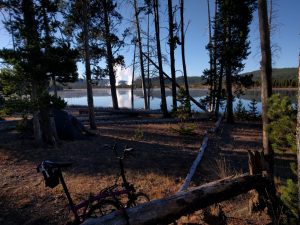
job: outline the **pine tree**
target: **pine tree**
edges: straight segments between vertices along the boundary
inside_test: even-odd
[[[4,1],[4,10],[12,10],[14,14],[11,20],[6,23],[6,27],[9,32],[13,26],[14,44],[13,49],[1,49],[0,56],[8,66],[9,72],[2,71],[1,74],[8,79],[13,77],[16,79],[11,79],[12,87],[23,87],[14,93],[21,101],[25,96],[29,96],[28,101],[29,105],[28,109],[33,113],[33,130],[36,143],[40,145],[44,142],[52,144],[56,144],[56,132],[51,121],[51,108],[55,99],[49,95],[48,91],[49,81],[52,76],[60,76],[61,80],[68,79],[76,79],[77,75],[77,68],[75,62],[77,55],[76,51],[70,49],[69,45],[62,42],[58,39],[54,38],[57,26],[57,24],[50,20],[51,15],[58,13],[57,2],[43,0],[40,4],[31,0],[17,0],[13,1]],[[11,91],[10,95],[14,95]]]

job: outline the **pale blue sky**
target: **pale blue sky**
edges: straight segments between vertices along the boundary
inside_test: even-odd
[[[276,49],[273,66],[277,68],[286,67],[298,67],[298,56],[300,48],[300,0],[273,0],[275,4],[274,6],[276,18],[273,21],[277,28],[272,35],[272,43],[276,45]],[[204,69],[208,67],[208,53],[205,47],[208,41],[207,8],[207,0],[187,0],[185,4],[186,25],[189,20],[189,26],[186,35],[186,56],[188,75],[195,76],[201,75]],[[253,21],[251,25],[250,39],[251,43],[251,53],[246,61],[245,72],[259,69],[260,53],[259,37],[257,13],[255,11]],[[162,6],[160,15],[161,25],[162,50],[168,57],[168,45],[166,44],[167,30],[167,12],[165,8],[167,1],[160,1]],[[5,31],[1,23],[0,26],[0,47],[9,47],[11,43],[11,38]],[[125,16],[124,25],[130,26],[129,18],[132,14],[132,10],[130,5],[125,2],[121,6],[121,11]],[[122,52],[125,57],[126,65],[131,65],[133,54],[133,47],[126,47]],[[180,46],[176,50],[176,69],[181,70]],[[212,16],[214,8],[213,4],[214,0],[210,0],[211,4]],[[169,65],[164,65],[165,71],[169,72]],[[124,74],[122,80],[131,72],[127,71],[126,75]],[[173,0],[174,4],[178,3],[178,0]],[[80,68],[80,73],[82,72]]]

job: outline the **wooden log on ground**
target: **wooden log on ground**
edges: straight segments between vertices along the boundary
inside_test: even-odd
[[[201,160],[204,154],[204,152],[207,146],[208,138],[208,134],[209,133],[205,132],[205,137],[204,135],[203,141],[198,154],[191,167],[188,174],[187,175],[185,181],[179,190],[179,192],[186,190],[188,188],[194,174],[197,168],[197,167]]]
[[[179,192],[187,189],[197,168],[203,157],[205,149],[206,149],[208,141],[208,133],[210,132],[214,133],[218,130],[222,120],[223,116],[224,115],[219,115],[218,121],[215,124],[214,128],[207,132],[206,130],[205,135],[203,139],[202,144],[199,150],[199,152],[190,169],[189,172],[186,177],[185,181],[179,190]]]
[[[171,223],[182,216],[208,206],[231,198],[254,189],[262,188],[266,186],[268,181],[267,178],[260,175],[252,175],[244,174],[233,178],[232,177],[216,181],[191,189],[187,191],[179,192],[167,198],[155,200],[135,207],[126,209],[126,214],[130,225],[136,225],[157,224],[161,223],[164,224]],[[126,225],[127,221],[123,211],[117,211],[106,216],[94,219],[89,219],[82,224],[86,225]]]

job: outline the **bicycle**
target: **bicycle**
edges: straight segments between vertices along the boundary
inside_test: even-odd
[[[127,146],[126,145],[121,154],[118,154],[117,146],[115,143],[111,148],[115,154],[115,155],[119,162],[120,173],[117,177],[113,186],[107,188],[112,196],[114,201],[120,202],[119,203],[119,205],[123,208],[133,207],[139,204],[142,204],[151,200],[150,199],[145,193],[141,192],[136,192],[134,185],[129,183],[126,178],[123,160],[130,155],[133,156],[132,152],[134,148],[127,148]],[[121,195],[114,195],[119,192],[117,191],[120,187],[117,183],[119,179],[120,176],[122,180],[121,187],[121,189],[123,191]],[[119,198],[126,196],[127,198],[125,201]],[[109,146],[104,146],[109,148]]]
[[[71,196],[62,174],[62,169],[70,167],[73,163],[65,162],[53,162],[48,160],[44,160],[37,168],[37,172],[41,172],[43,174],[45,181],[45,186],[47,187],[54,188],[61,183],[65,194],[69,203],[68,209],[73,213],[75,218],[72,224],[80,224],[86,220],[87,218],[91,218],[97,209],[97,216],[103,216],[120,209],[119,203],[114,201],[111,199],[106,199],[111,195],[107,192],[101,192],[96,195],[90,195],[89,198],[84,200],[77,204],[75,204]],[[115,195],[121,194],[123,193],[115,193]]]
[[[71,196],[62,174],[62,169],[70,167],[72,163],[53,162],[48,160],[43,161],[37,168],[37,172],[41,172],[43,174],[45,181],[45,186],[47,187],[54,188],[61,183],[66,196],[69,203],[69,209],[74,215],[75,219],[73,223],[75,224],[79,224],[83,222],[88,218],[103,216],[117,210],[123,210],[128,207],[132,207],[142,203],[150,201],[149,197],[145,194],[141,192],[136,192],[136,191],[133,185],[128,183],[126,179],[123,161],[126,155],[130,153],[134,149],[125,147],[122,156],[118,156],[116,148],[116,144],[111,148],[115,151],[116,156],[119,160],[122,182],[121,188],[117,183],[119,176],[117,178],[114,185],[103,189],[96,195],[90,195],[88,199],[84,200],[77,204],[75,204]],[[126,204],[122,203],[121,198],[123,196],[127,196],[127,200]],[[124,212],[126,217],[125,210]]]

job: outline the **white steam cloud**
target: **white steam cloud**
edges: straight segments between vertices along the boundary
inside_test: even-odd
[[[132,81],[132,72],[130,68],[122,68],[121,66],[117,66],[115,67],[116,77],[116,84],[119,85],[119,82],[122,81],[127,81],[127,84],[130,85],[131,85]]]

